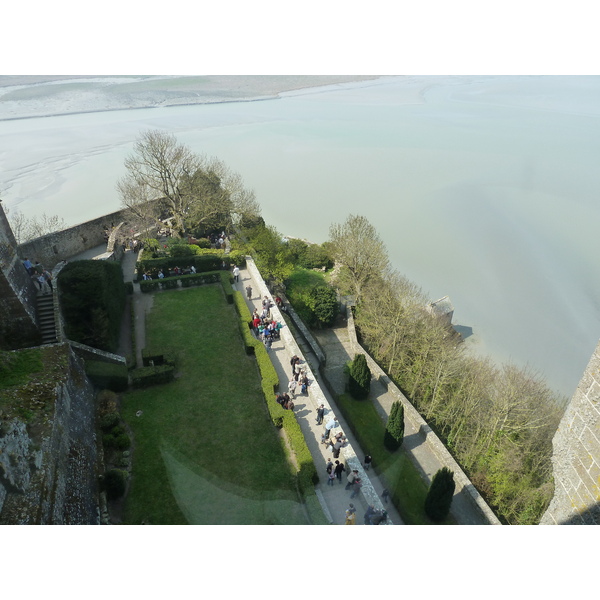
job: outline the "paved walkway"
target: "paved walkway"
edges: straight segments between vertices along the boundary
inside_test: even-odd
[[[343,475],[341,484],[335,481],[333,486],[327,484],[326,462],[330,457],[334,463],[331,451],[326,451],[320,439],[325,427],[316,424],[316,413],[318,406],[309,386],[308,395],[298,394],[295,399],[295,413],[314,461],[319,479],[316,490],[324,506],[326,515],[333,524],[344,524],[346,510],[352,501],[357,511],[356,524],[363,524],[363,516],[369,505],[362,493],[350,500],[351,490],[345,491],[346,474]],[[291,374],[290,361],[295,352],[286,347],[284,340],[273,341],[270,356],[280,380],[280,391],[286,391]],[[234,288],[246,296],[245,287],[251,284],[253,291],[251,299],[246,301],[251,312],[256,308],[262,311],[262,297],[259,291],[265,283],[255,281],[246,268],[240,270],[240,281],[234,284]],[[335,404],[325,386],[320,386],[331,410],[352,447],[361,459],[364,454]],[[318,374],[316,359],[308,345],[297,339],[301,351],[313,374]],[[376,492],[380,495],[385,487],[374,470],[370,469],[367,474]],[[400,516],[391,502],[383,503],[393,524],[403,524]],[[330,416],[326,414],[324,420],[325,424]],[[334,433],[340,430],[336,428]]]

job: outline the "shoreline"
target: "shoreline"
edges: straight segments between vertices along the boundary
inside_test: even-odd
[[[305,91],[331,88],[335,86],[351,86],[362,83],[375,81],[385,76],[374,75],[364,76],[190,76],[182,78],[169,77],[152,79],[142,78],[138,81],[116,85],[110,76],[98,76],[94,82],[91,77],[69,78],[41,81],[17,85],[6,85],[0,75],[0,88],[5,92],[0,94],[0,122],[125,110],[160,108],[273,100]],[[11,86],[15,89],[6,92]]]

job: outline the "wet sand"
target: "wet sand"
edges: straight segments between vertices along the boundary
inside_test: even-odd
[[[113,76],[109,77],[85,76],[0,76],[0,120],[6,120],[116,110],[258,100],[275,98],[284,92],[376,79],[376,76],[338,76],[240,75],[181,76]]]

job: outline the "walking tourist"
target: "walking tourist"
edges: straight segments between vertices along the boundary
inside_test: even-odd
[[[323,421],[325,408],[324,409],[324,404],[321,404],[319,408],[317,410],[317,415],[316,424],[321,425]]]

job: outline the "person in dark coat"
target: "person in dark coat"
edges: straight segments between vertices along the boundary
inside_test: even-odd
[[[324,404],[321,404],[319,408],[317,410],[317,415],[316,424],[321,425],[323,421],[325,408],[324,409]]]
[[[335,475],[338,480],[339,484],[343,483],[342,482],[342,473],[345,472],[345,467],[343,463],[342,462],[341,464],[339,460],[335,460],[335,467],[334,471]]]

